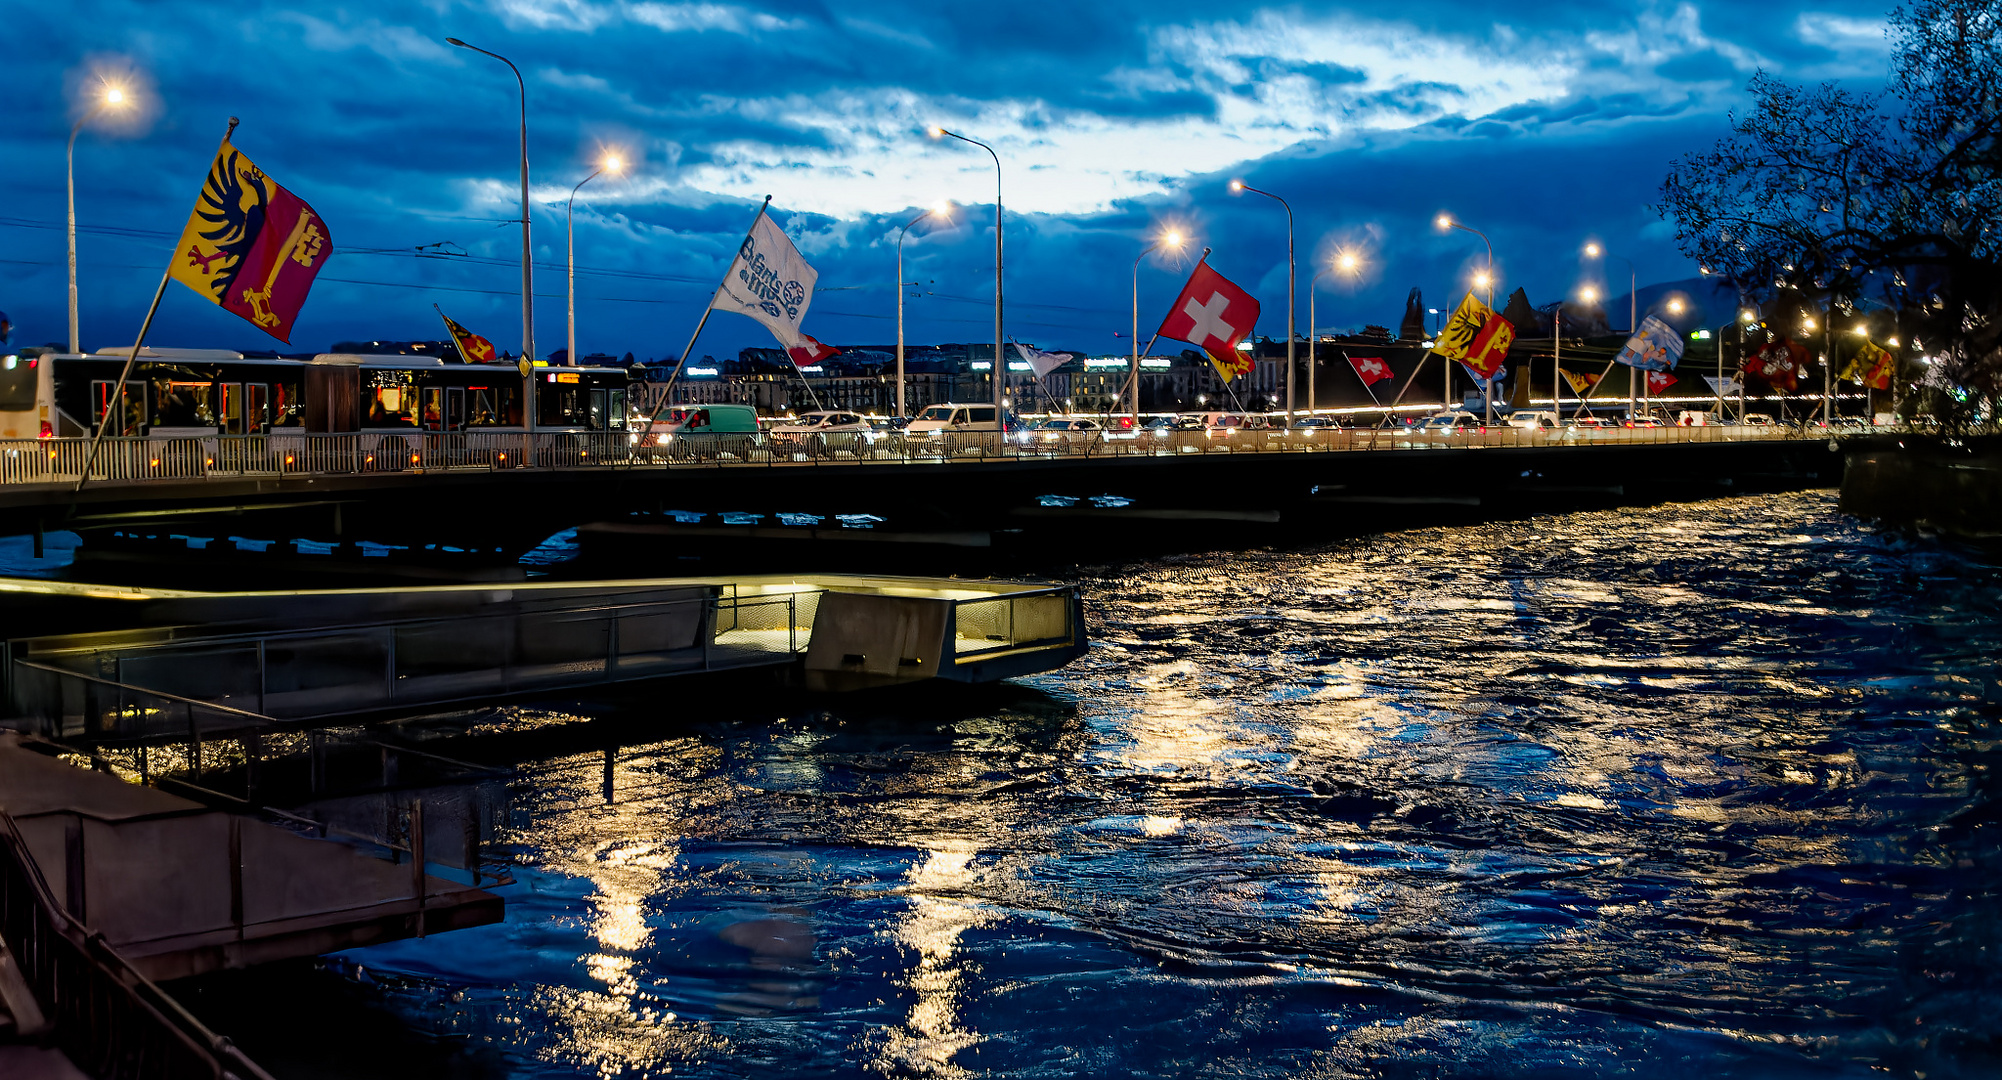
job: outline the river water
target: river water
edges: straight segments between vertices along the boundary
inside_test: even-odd
[[[497,712],[498,727],[564,726],[588,715],[629,734],[609,754],[597,747],[519,762],[506,922],[194,987],[203,1016],[283,1075],[624,1076],[1839,1076],[1990,1077],[2002,1072],[2002,911],[1995,672],[2002,635],[2002,573],[1935,542],[1867,530],[1817,491],[1397,533],[1326,546],[1082,567],[1095,648],[1068,670],[958,697],[680,706],[674,699]]]

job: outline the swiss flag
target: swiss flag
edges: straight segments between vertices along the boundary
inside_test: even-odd
[[[1189,342],[1199,347],[1220,363],[1236,361],[1236,345],[1249,334],[1259,315],[1259,303],[1246,292],[1202,262],[1197,265],[1158,331],[1162,338]]]
[[[1667,371],[1649,371],[1647,377],[1647,386],[1651,393],[1662,393],[1679,380]]]
[[[801,333],[797,343],[786,350],[797,367],[806,367],[814,365],[830,357],[840,354],[841,350],[821,343],[811,336]]]
[[[1378,382],[1392,377],[1392,372],[1389,366],[1381,357],[1348,357],[1350,363],[1367,388]]]

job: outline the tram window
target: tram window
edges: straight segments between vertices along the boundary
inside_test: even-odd
[[[583,426],[586,418],[584,405],[578,388],[574,386],[546,385],[538,388],[537,403],[538,424],[550,427]]]
[[[270,423],[270,387],[264,384],[251,383],[244,385],[246,433],[257,434],[268,430]]]
[[[422,426],[427,430],[438,430],[441,426],[443,418],[443,388],[432,387],[421,390],[421,413]]]
[[[10,355],[0,359],[0,410],[17,411],[35,409],[37,402],[37,361]]]
[[[625,430],[627,426],[627,391],[623,389],[613,389],[608,391],[608,427],[613,430]]]
[[[219,420],[224,434],[235,435],[245,434],[244,425],[244,392],[242,384],[228,383],[217,385],[217,396],[219,403]]]
[[[296,427],[304,425],[304,401],[301,383],[271,383],[268,401],[267,423],[273,427]]]
[[[392,427],[417,427],[419,402],[415,387],[393,383],[388,385],[376,385],[368,388],[367,418],[364,426],[373,428]]]
[[[114,434],[127,435],[139,435],[144,414],[143,405],[143,386],[128,384],[122,390],[124,420],[122,426],[114,422]],[[93,427],[102,423],[113,396],[114,381],[104,380],[92,383]]]
[[[446,397],[447,406],[445,417],[448,429],[459,430],[465,426],[466,391],[462,388],[452,387],[447,390]]]
[[[152,425],[156,427],[217,427],[217,419],[212,406],[213,384],[206,381],[187,381],[164,378],[151,382]]]
[[[603,430],[605,426],[605,391],[598,389],[589,390],[586,421],[585,426],[592,430]]]

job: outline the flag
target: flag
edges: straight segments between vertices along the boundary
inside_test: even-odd
[[[1161,337],[1195,344],[1206,353],[1226,381],[1251,371],[1254,363],[1248,353],[1240,353],[1236,347],[1250,332],[1259,314],[1259,303],[1242,289],[1218,273],[1205,262],[1199,262],[1156,333]]]
[[[1736,379],[1728,377],[1720,378],[1713,376],[1704,376],[1704,381],[1712,387],[1713,392],[1721,396],[1737,393],[1743,389],[1743,385]]]
[[[1684,343],[1679,333],[1655,316],[1650,315],[1642,320],[1641,326],[1615,358],[1621,363],[1644,370],[1661,371],[1673,369],[1683,353]]]
[[[465,363],[487,363],[496,359],[496,351],[489,339],[474,333],[444,314],[436,304],[433,310],[437,310],[446,325],[457,351]]]
[[[1841,374],[1840,378],[1878,389],[1889,389],[1894,367],[1893,358],[1889,352],[1866,340],[1861,345]]]
[[[1805,347],[1780,337],[1768,343],[1744,361],[1743,372],[1747,378],[1757,378],[1771,386],[1789,391],[1797,391],[1799,375],[1805,370],[1807,351]]]
[[[1585,394],[1600,381],[1601,374],[1580,374],[1567,369],[1559,368],[1560,372],[1566,381],[1576,393],[1581,395]]]
[[[1647,387],[1649,392],[1653,394],[1660,394],[1679,381],[1675,376],[1665,371],[1649,371],[1647,377]]]
[[[1045,352],[1020,343],[1011,341],[1017,351],[1029,365],[1038,378],[1046,376],[1051,372],[1074,359],[1073,354]]]
[[[1371,387],[1376,383],[1393,377],[1390,366],[1380,357],[1348,357],[1348,360],[1366,387]]]
[[[211,301],[288,344],[292,325],[320,269],[332,252],[329,230],[316,212],[300,198],[270,179],[225,138],[220,146],[200,195],[176,245],[171,276]]]
[[[815,365],[828,358],[840,354],[842,350],[821,343],[809,335],[800,333],[796,344],[787,348],[787,353],[797,367],[802,368]]]
[[[1469,292],[1447,323],[1436,342],[1434,351],[1447,358],[1460,361],[1484,383],[1491,381],[1500,370],[1515,333],[1514,326]]]
[[[806,263],[796,247],[761,208],[759,215],[713,297],[710,308],[745,315],[765,325],[788,352],[801,341],[800,327],[817,281],[817,272]]]

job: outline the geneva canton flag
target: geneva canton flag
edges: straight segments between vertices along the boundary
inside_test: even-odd
[[[817,272],[807,264],[792,242],[762,210],[710,304],[711,309],[745,315],[767,326],[783,348],[790,350],[801,342],[800,328],[817,281]]]
[[[1639,328],[1616,357],[1619,362],[1632,367],[1653,371],[1672,370],[1683,354],[1684,343],[1679,333],[1657,317],[1651,315],[1643,319]]]
[[[197,203],[179,239],[170,275],[219,306],[251,322],[288,344],[292,325],[320,269],[332,252],[328,227],[308,204],[270,179],[227,140],[223,140]]]

